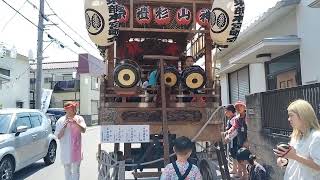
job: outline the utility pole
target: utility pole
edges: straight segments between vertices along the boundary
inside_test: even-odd
[[[44,0],[40,0],[39,12],[38,31],[37,50],[37,62],[36,81],[36,109],[41,109],[41,105],[42,87],[43,78],[42,75],[42,70],[43,52],[43,41],[44,23],[43,24],[44,16]]]

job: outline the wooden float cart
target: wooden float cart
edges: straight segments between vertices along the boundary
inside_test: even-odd
[[[196,29],[196,12],[202,8],[211,8],[212,0],[119,0],[118,3],[124,5],[128,8],[130,16],[128,22],[121,24],[119,37],[115,46],[105,50],[105,63],[107,71],[105,77],[101,82],[99,117],[99,125],[149,125],[152,143],[142,144],[140,148],[135,148],[129,143],[124,143],[124,156],[126,162],[139,163],[154,160],[164,156],[164,161],[146,166],[140,167],[135,167],[141,170],[145,168],[158,168],[160,171],[162,167],[170,162],[169,154],[172,153],[172,141],[177,137],[182,136],[186,136],[192,139],[208,120],[211,115],[220,105],[220,99],[219,84],[214,75],[215,71],[212,54],[213,44],[209,34],[209,30],[204,28]],[[200,89],[201,93],[193,94],[184,94],[180,87],[172,88],[165,87],[164,78],[164,63],[170,64],[181,70],[181,64],[183,64],[188,43],[191,43],[192,55],[198,59],[204,56],[205,62],[206,86]],[[149,73],[154,69],[156,63],[160,63],[160,82],[157,86],[144,89],[140,86],[128,88],[122,88],[115,85],[114,72],[116,64],[123,59],[129,59],[134,61],[141,69],[141,78],[142,82],[146,81]],[[167,25],[163,26],[159,26],[152,22],[149,24],[141,26],[136,22],[135,17],[137,7],[142,5],[147,5],[153,8],[161,6],[169,8],[172,14],[172,21]],[[159,44],[156,49],[149,45],[142,45],[142,55],[130,54],[125,44],[130,44],[130,42],[137,42],[140,44],[147,40],[154,42],[173,43],[181,47],[181,51],[175,56],[170,56],[166,54]],[[216,116],[197,138],[196,141],[201,142],[218,142],[221,138],[220,133],[223,127],[223,120],[222,116]],[[184,26],[179,26],[175,21],[174,16],[177,10],[182,7],[187,7],[192,13],[192,19],[190,25]],[[160,173],[144,173],[135,171],[135,177],[156,176]],[[205,101],[184,102],[183,98],[188,98],[205,99]],[[119,144],[115,144],[115,152],[119,151]],[[145,100],[154,98],[156,96],[159,98],[155,101]]]

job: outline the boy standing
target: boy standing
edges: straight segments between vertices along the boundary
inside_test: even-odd
[[[177,158],[177,161],[167,165],[164,170],[160,179],[161,180],[201,180],[202,178],[199,169],[194,165],[188,162],[188,158],[189,158],[192,152],[192,145],[193,145],[190,139],[186,137],[183,136],[176,139],[174,145],[174,150],[176,154]]]

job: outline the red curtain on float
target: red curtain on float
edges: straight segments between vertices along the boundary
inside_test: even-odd
[[[163,52],[165,55],[172,56],[178,56],[180,53],[182,48],[177,44],[175,43],[168,43],[166,46],[166,47]]]
[[[119,58],[123,59],[126,58],[130,58],[135,59],[133,58],[137,57],[145,51],[141,48],[141,43],[139,42],[133,41],[131,42],[125,42],[123,46],[120,48],[119,49]]]

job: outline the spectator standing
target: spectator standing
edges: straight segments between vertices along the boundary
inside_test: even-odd
[[[75,102],[67,102],[64,106],[64,110],[66,111],[66,115],[62,117],[57,121],[55,134],[60,141],[61,155],[61,161],[64,166],[65,174],[65,180],[80,180],[80,164],[82,160],[82,146],[81,133],[84,133],[86,130],[86,125],[84,120],[82,116],[76,115],[76,108],[78,104]]]
[[[312,106],[307,101],[303,100],[296,100],[289,105],[287,109],[289,118],[288,120],[293,129],[291,136],[290,145],[288,149],[281,147],[273,150],[278,157],[278,162],[277,160],[279,166],[286,166],[283,162],[284,160],[288,161],[285,174],[284,176],[284,180],[320,180],[320,126],[314,110]]]

